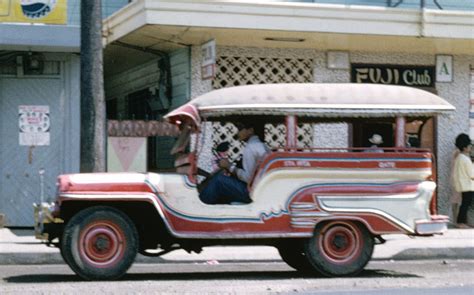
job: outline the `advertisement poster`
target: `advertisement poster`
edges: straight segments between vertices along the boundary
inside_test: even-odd
[[[49,106],[30,106],[24,105],[19,107],[19,144],[23,146],[45,146],[50,145],[50,119]]]
[[[216,66],[216,42],[215,40],[211,40],[200,46],[202,47],[201,48],[201,53],[202,57],[201,68],[201,76],[203,80],[210,79],[214,78],[215,74]]]
[[[54,24],[67,24],[67,0],[0,0],[0,23],[5,22],[35,23]]]

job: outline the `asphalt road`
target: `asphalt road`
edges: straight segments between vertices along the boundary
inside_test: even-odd
[[[218,263],[214,261],[201,263],[135,264],[121,280],[112,282],[89,282],[80,280],[66,265],[0,265],[0,294],[30,294],[34,293],[49,294],[128,294],[132,293],[149,294],[210,294],[293,294],[297,293],[306,294],[390,294],[446,294],[453,295],[474,293],[474,261],[470,260],[424,260],[422,261],[375,261],[370,263],[363,272],[356,277],[344,278],[323,278],[302,276],[281,262],[261,263]]]

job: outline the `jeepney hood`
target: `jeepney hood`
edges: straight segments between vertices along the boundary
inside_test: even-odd
[[[89,192],[112,193],[143,192],[155,193],[163,191],[164,185],[164,179],[163,175],[155,173],[82,173],[78,174],[70,174],[60,175],[58,178],[58,185],[59,193],[84,193]]]

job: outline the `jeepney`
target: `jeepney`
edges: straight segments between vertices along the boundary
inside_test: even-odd
[[[166,121],[179,126],[181,134],[173,151],[176,155],[176,173],[91,173],[62,175],[58,177],[55,203],[35,205],[37,237],[49,245],[58,247],[66,263],[82,278],[92,280],[117,279],[126,273],[138,254],[158,256],[177,249],[200,253],[203,247],[219,245],[266,245],[276,247],[285,263],[299,271],[330,276],[346,276],[358,274],[371,259],[375,243],[383,240],[382,235],[397,234],[424,236],[439,234],[446,230],[448,217],[436,214],[435,192],[436,184],[434,156],[429,149],[406,147],[407,135],[405,126],[411,122],[424,123],[442,113],[451,111],[455,108],[438,96],[422,90],[407,87],[363,84],[271,84],[232,87],[208,92],[166,115]],[[201,134],[213,122],[235,122],[250,118],[273,124],[283,124],[283,145],[273,150],[259,163],[248,186],[252,203],[236,205],[226,204],[212,205],[201,203],[199,196],[200,180],[198,162],[202,148]],[[393,132],[393,146],[384,148],[383,153],[374,153],[348,139],[348,146],[332,148],[298,147],[298,129],[299,123],[332,122],[345,122],[348,136],[358,133],[358,122],[385,121]]]

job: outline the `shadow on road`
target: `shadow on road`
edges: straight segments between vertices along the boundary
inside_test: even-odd
[[[194,272],[138,273],[130,273],[121,278],[120,281],[143,281],[147,280],[154,281],[170,281],[175,280],[179,281],[188,280],[229,280],[230,277],[234,280],[246,280],[250,279],[255,280],[271,280],[292,279],[303,278],[324,279],[331,280],[328,278],[301,274],[295,271],[252,271],[242,272],[228,271],[226,272]],[[22,275],[3,278],[6,283],[45,283],[72,282],[83,281],[78,275],[48,274],[33,274],[31,275]],[[389,277],[396,278],[421,278],[421,276],[408,273],[404,273],[386,270],[365,270],[353,278],[385,278]]]

